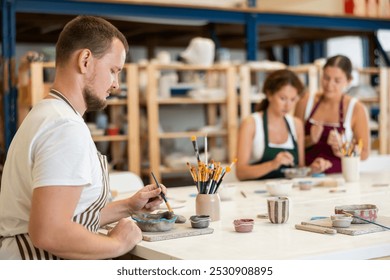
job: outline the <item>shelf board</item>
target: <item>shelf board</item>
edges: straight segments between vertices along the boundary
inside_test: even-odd
[[[164,174],[179,173],[183,173],[187,172],[189,177],[191,175],[188,169],[186,164],[184,162],[183,164],[183,168],[174,168],[165,166],[161,166],[160,169],[161,173]]]
[[[160,139],[167,139],[186,138],[190,138],[193,136],[199,137],[203,137],[207,135],[209,137],[214,137],[225,136],[227,135],[227,131],[225,130],[222,130],[218,131],[207,132],[203,131],[198,131],[178,132],[170,132],[160,133],[159,136]]]
[[[154,67],[158,70],[162,71],[166,70],[185,71],[222,71],[228,69],[229,65],[219,64],[215,64],[211,66],[199,65],[191,65],[175,62],[176,63],[164,64],[155,64]],[[139,65],[141,69],[145,69],[147,65]]]
[[[158,99],[158,103],[162,105],[168,105],[187,104],[222,104],[226,103],[226,98],[219,98],[201,99],[197,99],[189,97],[174,97],[170,98],[160,98]]]
[[[97,142],[108,141],[127,141],[128,139],[128,135],[101,135],[97,136],[92,136],[93,141]]]
[[[368,98],[359,98],[359,100],[363,103],[379,103],[379,97],[372,97]]]
[[[114,98],[111,98],[106,100],[107,101],[107,105],[127,105],[127,99]]]
[[[380,72],[380,68],[374,67],[369,67],[365,68],[361,68],[355,69],[361,74],[379,74]]]
[[[160,173],[164,174],[168,174],[177,173],[183,174],[187,172],[189,177],[190,176],[191,176],[188,169],[186,164],[184,164],[183,168],[173,168],[165,166],[164,165],[160,166]],[[150,174],[151,172],[149,167],[141,169],[141,174],[145,176],[151,175]]]

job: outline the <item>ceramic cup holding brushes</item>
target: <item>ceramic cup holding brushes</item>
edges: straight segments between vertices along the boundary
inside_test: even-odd
[[[207,215],[210,217],[210,221],[216,221],[220,220],[220,198],[218,193],[214,194],[198,194],[196,197],[195,205],[196,215]]]
[[[351,142],[345,141],[341,144],[340,150],[342,155],[341,159],[342,171],[343,176],[346,182],[355,182],[359,181],[360,177],[360,155],[362,150],[363,144],[362,139],[359,139],[358,144],[354,138]]]
[[[358,156],[344,156],[341,158],[342,172],[343,178],[344,178],[346,182],[355,182],[359,181],[360,177],[359,175],[360,157]]]
[[[223,167],[220,162],[214,162],[212,159],[209,163],[206,156],[205,162],[202,161],[199,155],[199,151],[196,137],[192,135],[191,139],[194,149],[195,155],[197,159],[197,166],[194,166],[188,163],[187,164],[194,183],[197,189],[198,193],[196,197],[196,215],[209,215],[212,222],[220,219],[220,198],[218,191],[225,175],[230,172],[237,159],[232,162],[230,166]],[[207,146],[205,146],[205,153],[207,156]],[[205,143],[207,143],[207,137],[205,137]]]

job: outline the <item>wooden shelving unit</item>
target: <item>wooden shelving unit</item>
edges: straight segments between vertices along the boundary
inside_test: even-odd
[[[383,67],[378,68],[376,67],[368,67],[366,68],[360,68],[356,69],[358,73],[360,78],[367,78],[366,83],[370,84],[369,79],[374,75],[378,76],[379,81],[379,85],[377,93],[377,97],[363,98],[358,99],[365,104],[369,108],[374,105],[379,105],[379,111],[378,126],[370,127],[371,131],[373,132],[377,131],[378,135],[378,139],[372,139],[372,149],[378,150],[379,154],[386,154],[390,153],[390,135],[389,131],[390,127],[389,118],[390,111],[389,96],[388,98],[390,86],[389,84],[390,74],[389,68]],[[360,81],[359,84],[363,84]]]
[[[144,171],[150,173],[151,170],[160,181],[163,174],[168,173],[188,171],[186,164],[184,163],[182,168],[171,168],[161,165],[162,161],[160,155],[160,141],[167,139],[188,138],[189,144],[192,136],[203,137],[207,135],[211,148],[214,144],[217,137],[223,138],[226,144],[227,154],[228,155],[226,161],[232,161],[236,154],[237,132],[237,94],[235,88],[236,71],[233,66],[214,65],[210,67],[178,64],[159,65],[155,64],[147,64],[146,69],[148,79],[146,98],[148,133],[149,161],[149,169]],[[224,77],[224,84],[212,85],[223,88],[226,97],[222,98],[206,98],[200,99],[188,97],[177,97],[163,98],[159,97],[158,78],[157,74],[167,70],[180,72],[191,71],[200,71],[204,72],[204,87],[207,89],[212,87],[209,78],[211,74],[217,74],[218,77]],[[204,125],[216,125],[219,118],[223,125],[222,129],[213,132],[193,131],[166,132],[160,133],[159,128],[160,119],[159,112],[159,108],[165,105],[183,105],[187,106],[196,105],[204,105],[207,110],[207,123]]]
[[[127,134],[111,135],[101,135],[92,137],[95,142],[110,142],[112,157],[117,160],[127,158],[127,162],[128,170],[140,175],[140,153],[139,148],[140,144],[139,127],[139,102],[138,79],[138,66],[135,64],[125,64],[123,69],[124,73],[126,88],[126,98],[113,98],[108,100],[106,111],[109,115],[110,121],[118,124],[122,119],[127,119]],[[22,121],[30,109],[49,92],[52,82],[45,79],[44,76],[45,71],[55,71],[55,66],[54,62],[33,62],[21,64],[19,68],[19,80],[18,87],[20,95],[18,105],[19,119],[19,123]],[[127,155],[123,155],[123,150],[120,146],[121,142],[126,142]]]

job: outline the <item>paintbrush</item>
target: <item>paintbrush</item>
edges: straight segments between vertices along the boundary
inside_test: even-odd
[[[335,136],[337,140],[337,144],[339,152],[342,154],[343,154],[342,147],[342,140],[340,134],[339,134],[337,129],[336,128],[335,126],[333,129]]]
[[[364,221],[368,223],[376,225],[388,230],[390,230],[390,228],[386,226],[376,223],[360,217],[358,216],[356,216],[350,213],[343,211],[342,213],[348,216]]]
[[[229,173],[231,169],[230,168],[228,165],[222,172],[222,174],[219,179],[215,188],[214,192],[215,194],[218,190],[218,189],[222,182],[223,178],[227,172],[228,173]]]
[[[205,164],[207,168],[208,162],[208,145],[207,134],[204,139],[204,143],[205,157]]]
[[[200,162],[200,159],[198,146],[196,138],[196,136],[192,136],[191,139],[194,149],[197,159],[198,163]]]
[[[237,161],[237,158],[235,158],[232,162],[230,166],[230,169],[232,169],[234,165]]]
[[[163,194],[162,190],[160,194],[164,201],[170,213],[171,211],[173,214],[173,211],[169,203],[166,198],[164,192]],[[156,178],[154,174],[153,173],[152,171],[151,174],[156,184],[160,189],[161,187]]]

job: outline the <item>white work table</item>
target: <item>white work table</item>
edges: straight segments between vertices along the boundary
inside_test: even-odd
[[[284,224],[273,224],[267,219],[260,219],[256,215],[266,213],[268,193],[259,193],[254,191],[266,190],[265,181],[256,181],[236,182],[237,191],[232,201],[221,201],[221,220],[210,223],[210,227],[214,229],[214,233],[204,235],[152,242],[144,241],[140,242],[130,253],[138,257],[146,259],[183,259],[188,260],[221,259],[236,260],[242,259],[253,260],[322,259],[347,259],[352,260],[378,258],[390,256],[390,231],[384,231],[354,236],[342,234],[329,235],[297,230],[294,226],[315,216],[329,216],[333,214],[335,206],[354,204],[376,204],[379,210],[378,215],[390,217],[390,186],[372,186],[376,184],[390,183],[390,175],[388,171],[380,173],[362,173],[360,183],[348,183],[338,188],[345,188],[347,192],[329,192],[331,187],[315,187],[308,191],[302,191],[295,187],[289,196],[290,202],[290,216],[288,222]],[[185,207],[174,209],[175,213],[185,216],[189,225],[189,217],[195,214],[195,198],[196,190],[195,186],[172,188],[168,187],[168,197],[174,206],[176,201],[185,200]],[[238,233],[234,231],[233,221],[240,218],[251,218],[255,220],[254,229],[249,233]],[[342,180],[340,174],[330,177]],[[241,195],[241,190],[245,192],[246,198]]]

